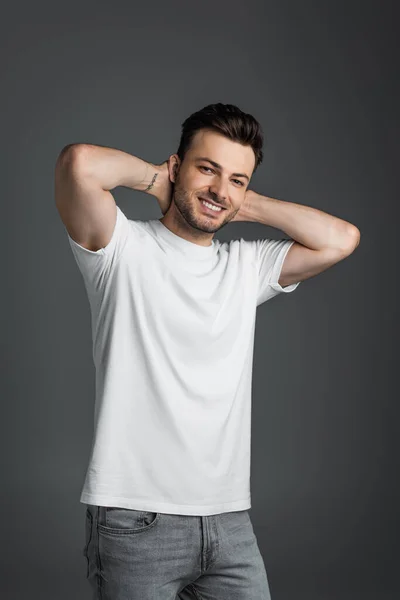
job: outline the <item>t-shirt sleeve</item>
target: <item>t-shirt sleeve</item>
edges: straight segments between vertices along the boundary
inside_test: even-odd
[[[121,209],[117,206],[116,220],[111,238],[108,244],[104,247],[96,251],[89,250],[82,246],[72,239],[67,230],[64,226],[70,246],[72,250],[75,260],[82,275],[87,289],[94,292],[102,289],[115,267],[129,240],[132,233],[130,222]]]
[[[284,261],[289,250],[295,241],[292,239],[282,239],[278,240],[268,239],[260,239],[253,242],[255,251],[258,276],[258,283],[257,306],[277,295],[282,292],[287,293],[294,291],[298,286],[300,281],[285,287],[283,287],[278,283]]]

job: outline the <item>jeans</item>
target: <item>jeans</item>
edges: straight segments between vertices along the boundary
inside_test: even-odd
[[[86,576],[91,588],[93,600],[270,600],[269,585],[265,568],[248,511],[244,510],[205,516],[192,516],[151,512],[124,508],[87,505],[84,555],[86,559]]]

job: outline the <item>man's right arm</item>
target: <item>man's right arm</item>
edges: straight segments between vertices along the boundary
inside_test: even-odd
[[[72,144],[63,148],[57,159],[55,170],[55,202],[61,218],[71,238],[88,250],[95,251],[106,246],[110,242],[116,221],[117,208],[113,195],[109,191],[118,186],[123,186],[150,194],[156,197],[164,215],[169,205],[172,192],[172,184],[169,179],[167,160],[161,165],[154,165],[127,153],[116,149],[88,144]]]

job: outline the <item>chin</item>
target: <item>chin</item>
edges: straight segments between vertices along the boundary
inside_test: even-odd
[[[225,225],[226,225],[227,221],[226,222],[225,220],[220,223],[212,223],[208,222],[204,223],[199,223],[197,226],[198,229],[200,229],[205,232],[210,233],[214,233],[218,231]]]

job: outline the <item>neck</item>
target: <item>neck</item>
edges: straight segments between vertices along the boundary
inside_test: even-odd
[[[215,233],[210,233],[197,229],[189,224],[180,213],[173,201],[168,211],[159,221],[171,231],[175,234],[185,239],[186,240],[201,246],[210,246]]]

